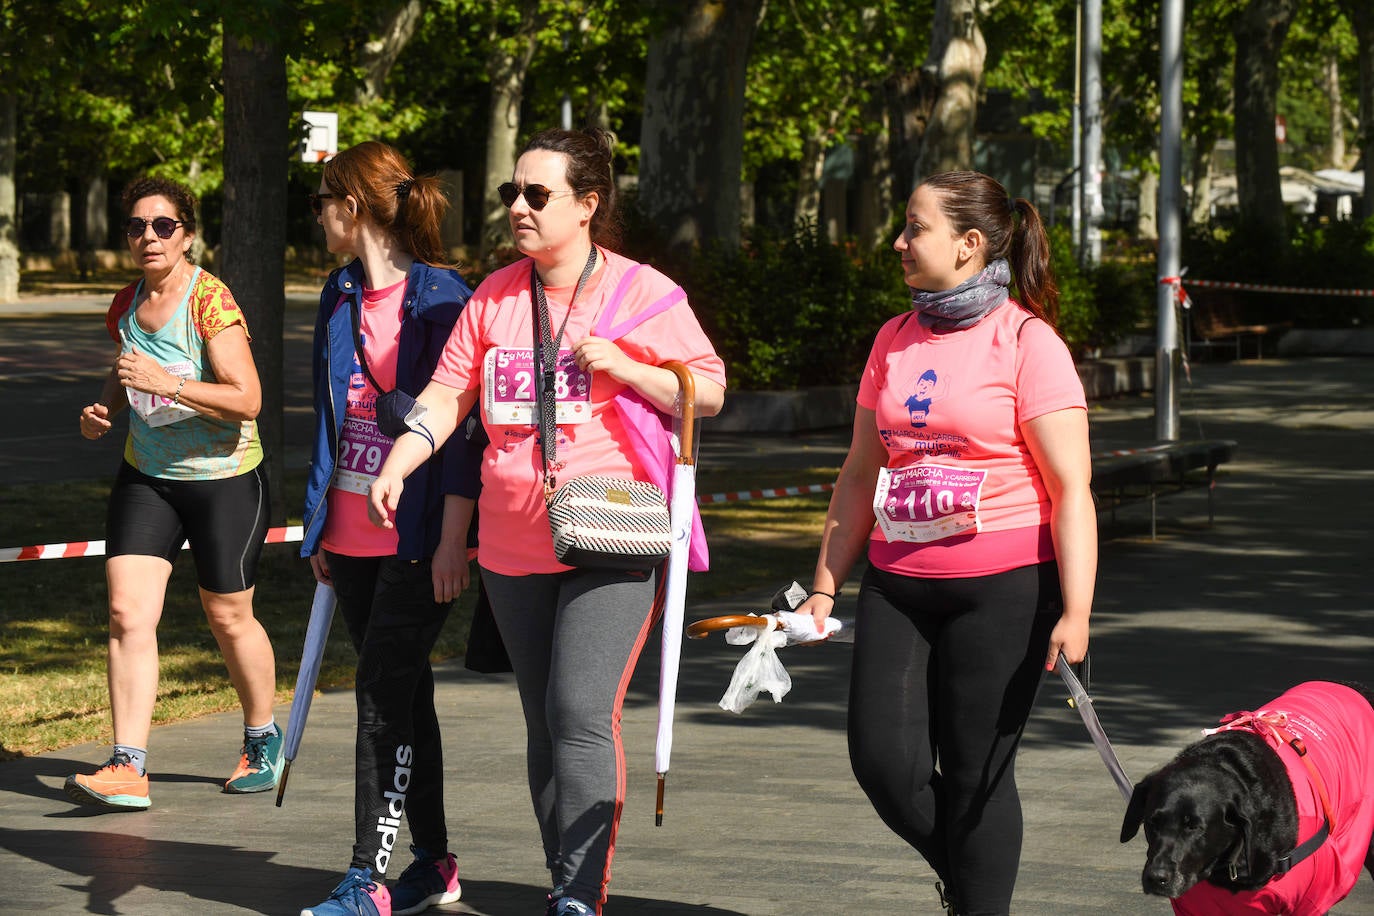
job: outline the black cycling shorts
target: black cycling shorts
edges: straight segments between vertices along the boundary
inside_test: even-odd
[[[125,462],[119,471],[110,496],[107,520],[106,557],[126,555],[158,556],[173,564],[185,541],[189,541],[200,587],[212,593],[229,594],[246,590],[255,584],[256,571],[268,525],[270,508],[267,481],[261,465],[237,477],[208,480],[174,480],[148,476]]]

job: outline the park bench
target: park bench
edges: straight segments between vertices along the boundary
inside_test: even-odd
[[[1256,359],[1262,359],[1264,342],[1269,335],[1290,328],[1291,322],[1250,323],[1245,320],[1241,313],[1234,295],[1226,291],[1209,292],[1191,295],[1191,318],[1189,325],[1190,336],[1187,349],[1189,359],[1193,358],[1195,348],[1210,349],[1223,346],[1234,346],[1235,359],[1242,358],[1242,343],[1247,338],[1254,338]]]
[[[1216,469],[1219,465],[1230,460],[1237,445],[1234,440],[1193,440],[1161,443],[1137,448],[1095,453],[1092,462],[1092,488],[1099,512],[1108,508],[1115,524],[1117,506],[1136,501],[1148,501],[1150,508],[1151,540],[1156,538],[1156,505],[1158,497],[1206,486],[1208,498],[1208,525],[1213,524]]]

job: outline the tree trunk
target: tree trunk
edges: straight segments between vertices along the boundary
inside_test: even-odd
[[[274,525],[284,521],[283,329],[288,165],[292,142],[284,53],[274,41],[234,36],[227,29],[223,43],[224,145],[223,238],[218,272],[244,311],[253,340],[253,352],[262,387],[262,409],[257,419],[266,459]]]
[[[882,246],[887,241],[897,203],[894,198],[894,175],[891,157],[890,122],[889,112],[881,97],[870,100],[870,119],[880,127],[876,132],[866,133],[859,140],[856,175],[859,181],[854,228],[855,235],[862,242],[874,247]]]
[[[794,211],[794,224],[817,223],[820,217],[821,184],[826,154],[826,136],[819,134],[815,134],[806,138],[798,171],[798,180]]]
[[[87,281],[94,266],[94,251],[97,243],[92,231],[94,224],[90,210],[95,196],[91,193],[92,178],[85,174],[75,174],[68,177],[68,184],[71,203],[72,231],[71,246],[75,255],[79,279],[83,282]]]
[[[1324,69],[1325,83],[1324,87],[1329,107],[1329,129],[1330,139],[1328,163],[1331,168],[1342,169],[1346,158],[1346,144],[1344,124],[1345,114],[1341,93],[1338,59],[1334,53],[1328,53]]]
[[[923,137],[916,182],[929,175],[950,170],[973,168],[974,133],[978,96],[987,51],[985,42],[977,23],[975,0],[937,0],[929,54],[922,70],[924,80],[932,84],[935,100]]]
[[[488,70],[491,91],[482,204],[483,220],[481,246],[484,257],[494,248],[512,243],[505,209],[496,192],[496,187],[511,176],[517,156],[516,150],[521,124],[521,110],[525,77],[536,46],[536,38],[532,27],[521,38],[519,50],[514,54],[503,52],[499,43],[488,59]]]
[[[386,80],[405,46],[409,42],[422,18],[423,9],[420,0],[408,0],[393,11],[382,23],[379,36],[363,45],[359,62],[363,72],[362,82],[357,92],[357,102],[364,104],[382,98]]]
[[[930,100],[926,97],[920,71],[914,69],[889,79],[885,85],[884,102],[887,112],[886,120],[889,126],[888,158],[891,163],[893,181],[891,191],[894,198],[893,205],[904,207],[907,199],[914,188],[921,143],[930,110]]]
[[[1159,172],[1158,154],[1151,154],[1152,166],[1142,169],[1138,193],[1138,202],[1135,234],[1137,239],[1157,240],[1159,236],[1158,221],[1158,206]]]
[[[1285,212],[1281,195],[1277,141],[1275,135],[1276,101],[1279,84],[1278,64],[1285,38],[1295,12],[1297,0],[1250,0],[1233,24],[1236,49],[1234,76],[1236,169],[1240,226],[1251,236],[1256,252],[1275,252],[1286,240]]]
[[[749,53],[762,9],[762,0],[688,0],[679,4],[662,3],[664,11],[673,11],[667,24],[652,37],[648,45],[642,130],[639,199],[646,216],[661,229],[670,247],[691,247],[712,239],[734,248],[740,241],[740,193],[743,152],[745,81]]]
[[[18,213],[15,178],[17,146],[17,97],[10,93],[0,93],[0,303],[15,301],[18,297],[20,270],[17,221]]]
[[[1195,144],[1192,160],[1192,193],[1189,205],[1189,223],[1194,226],[1206,226],[1211,220],[1212,167],[1215,156],[1215,137],[1199,137]]]
[[[493,31],[488,36],[487,72],[490,84],[490,94],[482,203],[481,251],[484,257],[494,248],[511,244],[506,209],[497,195],[496,187],[509,178],[516,163],[525,78],[537,46],[537,32],[542,24],[537,0],[524,0],[520,25],[514,35],[502,35]]]
[[[1357,41],[1359,66],[1359,107],[1364,185],[1364,191],[1360,203],[1358,216],[1365,218],[1374,217],[1374,10],[1366,0],[1344,0],[1344,8],[1353,26]]]

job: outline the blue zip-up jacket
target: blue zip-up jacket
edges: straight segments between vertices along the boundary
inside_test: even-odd
[[[334,474],[355,356],[350,307],[339,303],[340,295],[347,295],[360,309],[364,275],[360,260],[331,272],[321,294],[314,335],[313,368],[316,433],[306,491],[301,557],[317,554],[327,513],[327,492]],[[397,353],[396,387],[416,397],[429,382],[460,313],[472,292],[456,270],[433,267],[418,261],[413,264],[408,275]],[[475,499],[480,491],[480,445],[474,447],[462,435],[456,435],[407,478],[396,515],[399,558],[412,561],[432,557],[440,539],[445,495],[455,494]]]

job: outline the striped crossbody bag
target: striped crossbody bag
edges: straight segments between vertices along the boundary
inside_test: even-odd
[[[663,490],[649,482],[607,475],[583,475],[557,483],[556,375],[559,345],[567,319],[554,339],[543,283],[531,265],[531,286],[535,324],[534,342],[536,383],[545,497],[555,556],[561,563],[576,567],[648,570],[668,557],[672,541],[668,504]],[[596,252],[594,245],[569,307],[569,315],[595,264]]]

